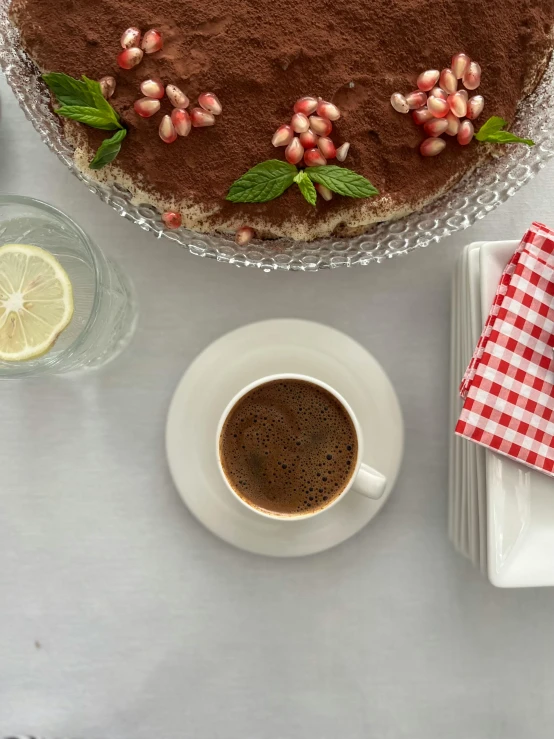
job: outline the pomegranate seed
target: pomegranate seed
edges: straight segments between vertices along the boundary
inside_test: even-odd
[[[339,119],[341,114],[339,109],[337,106],[330,102],[322,100],[319,100],[317,106],[317,114],[321,117],[331,121],[335,121]]]
[[[156,79],[148,79],[141,82],[140,89],[144,96],[155,99],[163,99],[165,92],[163,84],[160,80]]]
[[[459,94],[463,96],[467,103],[469,97],[468,92],[468,91],[464,89],[460,89],[458,92]]]
[[[433,96],[430,96],[427,101],[427,106],[429,110],[435,118],[441,118],[446,117],[450,109],[448,102],[440,98],[437,98]]]
[[[405,97],[399,93],[394,93],[391,97],[390,101],[393,108],[398,112],[403,114],[408,113],[410,109]]]
[[[186,110],[177,108],[175,108],[171,114],[171,120],[175,128],[176,133],[180,136],[185,137],[190,133],[191,127],[191,120],[189,115]]]
[[[174,142],[177,138],[177,134],[175,128],[171,119],[169,115],[164,115],[160,124],[159,129],[159,135],[163,142],[169,144]]]
[[[333,198],[333,192],[325,186],[318,183],[314,183],[315,188],[324,200],[329,201]]]
[[[198,102],[201,108],[214,115],[220,115],[222,111],[222,106],[219,100],[215,94],[210,92],[206,92],[201,94],[198,98]]]
[[[327,119],[320,117],[314,116],[309,117],[310,127],[317,135],[323,136],[327,136],[331,133],[332,129],[332,123]]]
[[[462,79],[471,61],[468,55],[464,53],[458,53],[453,56],[451,63],[451,68],[457,79]]]
[[[445,131],[446,134],[450,136],[456,136],[458,132],[460,125],[460,119],[451,112],[443,119],[446,120],[448,125]]]
[[[117,57],[117,63],[122,69],[129,70],[140,64],[143,58],[143,51],[133,46],[132,48],[126,49],[119,53]]]
[[[175,108],[184,108],[188,107],[189,103],[189,99],[185,93],[181,91],[178,87],[172,84],[168,84],[165,89],[165,91],[170,102]]]
[[[444,100],[447,100],[448,95],[442,88],[438,87],[434,87],[430,93],[430,95],[436,97],[440,98]]]
[[[152,116],[160,110],[160,101],[155,99],[145,97],[140,99],[135,102],[133,106],[136,113],[140,116],[144,118],[148,118]]]
[[[235,238],[235,243],[239,245],[243,246],[249,243],[255,236],[255,231],[251,227],[243,226],[236,231]]]
[[[479,87],[481,80],[481,69],[480,65],[476,62],[470,62],[463,76],[463,83],[465,87],[469,90],[474,90]]]
[[[112,76],[105,76],[99,80],[99,83],[102,94],[105,99],[108,99],[112,97],[115,91],[116,85],[116,79]]]
[[[467,118],[470,120],[474,120],[479,117],[482,112],[484,108],[485,101],[483,96],[479,95],[475,95],[470,98],[467,105]]]
[[[294,132],[299,133],[306,133],[309,129],[309,121],[307,116],[301,113],[295,113],[292,117],[291,122],[291,126]]]
[[[412,116],[414,121],[417,125],[421,125],[435,117],[433,114],[427,107],[423,107],[412,111]]]
[[[276,148],[289,145],[293,139],[294,133],[290,125],[282,125],[276,131],[272,138],[272,145]]]
[[[181,214],[171,211],[167,211],[162,214],[162,220],[166,227],[170,229],[176,229],[180,227],[182,223],[182,219]]]
[[[345,161],[349,151],[350,146],[350,142],[345,142],[336,149],[336,159],[341,162]]]
[[[151,54],[160,51],[163,47],[163,40],[162,35],[157,29],[151,29],[145,33],[142,42],[141,47],[146,54]]]
[[[301,113],[308,116],[315,112],[318,105],[318,101],[315,97],[306,96],[301,98],[295,103],[294,108],[294,113]]]
[[[457,90],[458,84],[457,79],[454,73],[451,69],[447,68],[442,70],[440,77],[440,87],[444,90],[449,94],[454,94]]]
[[[295,164],[299,163],[302,159],[304,155],[304,148],[297,137],[294,137],[290,144],[286,147],[285,152],[285,157],[287,161],[291,164]]]
[[[460,123],[460,127],[457,136],[458,143],[463,146],[468,145],[471,141],[474,135],[474,127],[471,121],[465,120]]]
[[[306,151],[304,155],[304,161],[307,167],[314,166],[322,166],[328,164],[325,158],[318,148],[313,148]]]
[[[213,114],[198,107],[196,107],[191,110],[190,114],[191,122],[193,127],[206,127],[211,126],[215,124],[215,118]]]
[[[459,118],[465,117],[467,110],[467,101],[465,97],[459,92],[454,94],[449,96],[448,100],[448,104],[450,109],[453,114]]]
[[[445,133],[448,127],[448,121],[444,118],[434,118],[424,124],[424,130],[427,135],[431,137],[437,137]]]
[[[435,156],[439,154],[443,151],[446,146],[446,142],[441,138],[428,138],[423,141],[420,146],[420,153],[425,157],[430,157]]]
[[[433,70],[428,70],[420,74],[417,79],[417,86],[419,90],[427,92],[431,90],[436,84],[440,76],[440,71],[431,69]]]
[[[408,94],[406,97],[406,101],[408,105],[411,110],[419,108],[425,106],[427,99],[427,95],[425,92],[417,90]]]
[[[317,145],[319,149],[323,155],[327,160],[336,158],[336,148],[333,142],[330,138],[325,137],[321,137],[318,141]]]
[[[136,27],[130,27],[123,32],[120,39],[120,43],[123,49],[128,49],[132,47],[138,47],[140,42],[141,34],[140,30]]]
[[[317,147],[318,136],[310,129],[305,132],[300,134],[299,137],[300,142],[305,149]]]

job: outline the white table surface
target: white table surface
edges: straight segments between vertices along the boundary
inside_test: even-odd
[[[534,218],[554,225],[554,162],[516,196],[472,229],[424,250],[374,266],[309,274],[268,274],[195,258],[166,240],[159,241],[118,216],[79,183],[41,142],[1,81],[0,191],[39,197],[67,211],[129,272],[137,287],[142,315],[131,349],[106,369],[77,382],[67,377],[0,384],[0,736],[19,733],[87,739],[509,739],[551,739],[554,722],[554,590],[498,591],[452,549],[446,534],[447,483],[449,312],[450,278],[454,262],[468,240],[518,238]],[[314,319],[343,330],[368,347],[390,375],[400,398],[406,423],[406,455],[398,484],[384,510],[362,533],[334,550],[307,559],[282,561],[247,555],[215,539],[191,517],[172,486],[165,460],[163,432],[168,403],[179,378],[195,355],[221,334],[248,322],[278,316]]]

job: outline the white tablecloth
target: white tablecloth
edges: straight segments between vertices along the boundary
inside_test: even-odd
[[[551,739],[554,722],[554,592],[550,590],[497,591],[453,551],[446,537],[447,409],[450,275],[462,245],[471,240],[519,237],[533,218],[554,224],[554,162],[512,199],[472,229],[429,248],[378,266],[312,274],[265,274],[192,257],[166,240],[158,241],[120,217],[84,188],[40,141],[2,81],[2,119],[0,123],[0,191],[36,196],[69,212],[128,272],[136,283],[141,309],[139,329],[130,349],[110,367],[85,379],[56,378],[0,384],[0,736],[19,733],[87,739],[476,739]],[[192,518],[174,491],[165,462],[163,432],[167,407],[176,382],[196,354],[218,336],[247,322],[279,316],[315,319],[345,331],[368,347],[389,373],[402,402],[407,434],[405,458],[398,485],[382,513],[358,536],[334,550],[303,560],[279,561],[247,555],[216,540]]]

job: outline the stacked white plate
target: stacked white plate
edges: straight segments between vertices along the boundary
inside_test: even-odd
[[[451,377],[449,504],[449,535],[456,549],[487,575],[491,583],[500,587],[554,586],[554,483],[552,478],[454,435],[453,431],[462,408],[458,388],[480,336],[494,298],[503,271],[518,245],[518,241],[473,243],[467,246],[458,261],[453,279],[452,304]]]

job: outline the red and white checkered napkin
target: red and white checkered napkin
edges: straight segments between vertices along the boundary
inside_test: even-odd
[[[456,428],[456,433],[517,460],[522,463],[554,476],[554,232],[539,223],[534,223],[525,235],[504,272],[485,327],[460,387],[460,394],[466,400]]]

